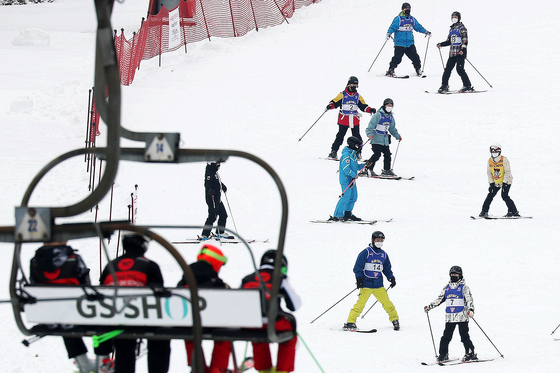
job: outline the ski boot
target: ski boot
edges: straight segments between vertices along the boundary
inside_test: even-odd
[[[398,319],[394,320],[392,322],[394,330],[396,331],[400,330],[400,325]]]
[[[472,92],[474,91],[474,87],[472,86],[463,86],[459,91],[459,93]]]
[[[351,211],[345,211],[345,214],[342,220],[347,221],[361,221],[362,219],[354,215],[353,215]]]
[[[444,362],[448,360],[449,360],[449,355],[447,354],[443,355],[445,354],[440,354],[437,359],[437,362],[440,363]]]
[[[358,330],[358,329],[355,323],[345,323],[342,329],[345,331],[354,331]]]
[[[420,69],[422,68],[417,68],[415,69],[417,76],[421,77],[423,74],[422,70]]]
[[[462,359],[463,362],[471,361],[475,361],[478,360],[477,356],[474,352],[474,351],[469,352],[471,353],[466,353],[464,357]]]
[[[79,373],[89,373],[92,371],[96,371],[95,366],[95,362],[90,360],[87,355],[85,353],[74,357],[75,363],[78,368]]]
[[[358,173],[358,177],[369,177],[368,171],[370,171],[366,168],[363,169],[363,170]]]
[[[385,76],[391,77],[395,77],[396,76],[394,70],[394,68],[389,68],[385,74]]]
[[[335,151],[331,151],[328,156],[329,159],[336,159],[334,160],[338,159],[337,156],[337,152]]]
[[[504,217],[512,218],[516,217],[520,217],[520,215],[518,211],[513,212],[509,211],[508,212]]]
[[[482,211],[481,211],[479,215],[479,217],[483,218],[488,217],[488,212]]]
[[[438,93],[442,94],[448,92],[449,92],[449,85],[443,85],[438,89]]]
[[[337,222],[342,220],[343,219],[334,216],[330,216],[328,220],[329,221]]]
[[[393,169],[388,169],[390,170],[383,170],[381,174],[381,176],[392,177],[396,177],[397,175],[391,170]]]
[[[96,359],[97,370],[93,370],[94,372],[103,373],[115,373],[114,360],[109,357],[109,355],[98,355],[97,354]]]

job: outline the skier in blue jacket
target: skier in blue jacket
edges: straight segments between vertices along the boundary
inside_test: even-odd
[[[357,152],[361,150],[362,146],[362,142],[359,138],[352,136],[347,139],[348,146],[343,149],[339,164],[339,181],[343,192],[341,197],[338,202],[333,216],[328,219],[334,221],[349,220],[358,221],[363,220],[352,214],[352,212],[354,205],[357,200],[357,189],[355,184],[355,180],[358,176],[358,173],[365,165],[358,165]]]
[[[413,30],[418,32],[423,33],[427,36],[431,35],[415,18],[410,15],[411,5],[406,2],[402,4],[402,11],[399,15],[395,17],[387,32],[386,39],[388,40],[394,32],[394,55],[389,65],[389,68],[385,75],[392,77],[396,76],[394,70],[400,63],[404,54],[411,60],[416,72],[418,76],[422,76],[421,63],[420,58],[415,47],[414,42]]]
[[[384,287],[383,280],[383,274],[387,277],[392,287],[396,287],[396,280],[393,274],[390,260],[386,252],[381,249],[385,239],[385,235],[380,231],[375,231],[372,235],[372,241],[358,256],[353,270],[355,274],[357,287],[360,291],[358,300],[350,312],[347,321],[343,326],[343,330],[357,330],[356,322],[357,318],[361,313],[370,296],[374,295],[381,304],[389,316],[389,320],[392,322],[394,330],[399,330],[400,328],[397,312],[393,304],[388,297],[387,291]]]

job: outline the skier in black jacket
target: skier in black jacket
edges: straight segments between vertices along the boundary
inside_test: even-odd
[[[224,234],[224,230],[228,216],[225,207],[221,200],[221,190],[226,194],[227,190],[226,186],[222,183],[218,174],[218,170],[220,166],[220,162],[212,162],[214,163],[207,164],[205,172],[205,199],[208,206],[208,217],[206,221],[201,235],[201,239],[204,240],[208,239],[214,223],[218,216],[218,226],[216,232],[218,238],[234,238],[231,236]]]

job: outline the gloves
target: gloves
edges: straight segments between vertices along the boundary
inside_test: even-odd
[[[207,195],[210,196],[214,196],[214,191],[213,189],[209,189],[207,192]]]
[[[402,137],[398,137],[400,138],[397,140],[402,141]]]
[[[425,37],[431,37],[431,32],[427,31],[425,35],[427,36]]]
[[[468,312],[467,310],[467,314],[470,318],[474,318],[474,312],[473,310],[469,310]]]
[[[387,33],[386,36],[386,40],[389,40],[391,38],[391,34],[389,33]]]
[[[369,107],[369,113],[372,114],[376,113],[376,109],[372,107]]]
[[[363,279],[362,277],[358,277],[357,279],[356,277],[356,285],[358,289],[363,288],[364,284]]]
[[[441,48],[441,43],[439,43],[435,46],[439,49]]]
[[[391,284],[391,288],[395,287],[396,285],[396,279],[394,276],[393,278],[389,280]]]
[[[222,183],[221,185],[222,187],[222,191],[225,193],[227,193],[227,187],[225,186],[226,185]]]
[[[333,104],[332,102],[330,103],[326,106],[326,110],[330,110],[335,108],[334,102]]]
[[[428,313],[430,309],[428,306],[425,306],[424,309],[425,313]]]

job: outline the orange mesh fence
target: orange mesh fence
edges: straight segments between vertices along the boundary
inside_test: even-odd
[[[132,83],[137,68],[142,60],[150,59],[163,53],[175,50],[189,43],[194,43],[213,36],[225,38],[243,36],[251,30],[279,25],[292,16],[295,10],[321,0],[182,0],[176,9],[170,11],[164,8],[156,15],[149,15],[138,32],[134,33],[132,38],[127,41],[122,30],[119,36],[115,30],[115,44],[119,66],[121,84],[128,85]],[[179,15],[179,22],[178,26],[180,42],[171,47],[169,38],[170,28],[169,22],[171,13],[178,11]],[[176,27],[171,30],[176,31]]]

